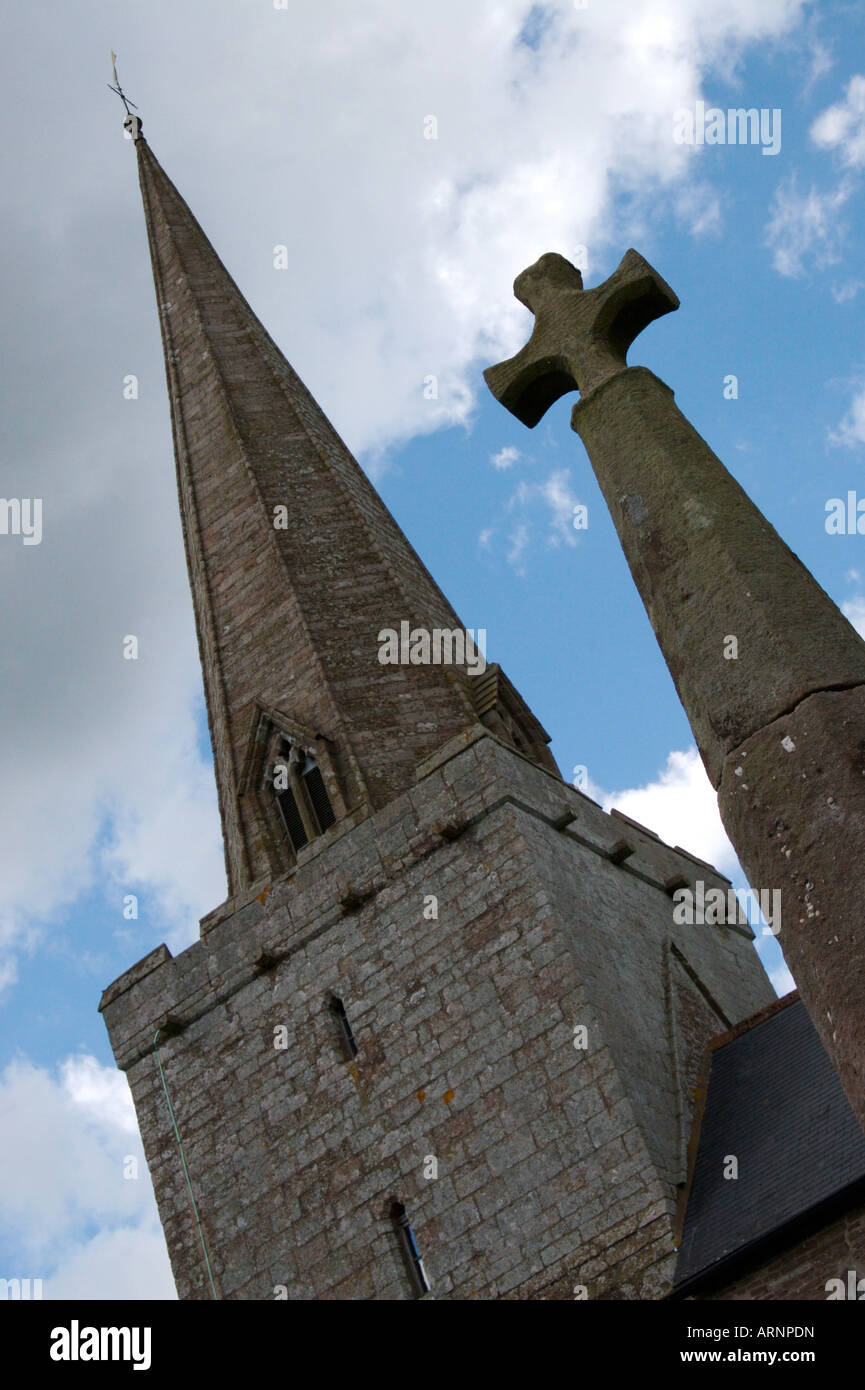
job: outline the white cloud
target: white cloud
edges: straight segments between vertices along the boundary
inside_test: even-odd
[[[180,729],[164,742],[164,755],[159,763],[135,766],[135,799],[123,798],[115,803],[110,836],[101,860],[109,879],[130,892],[142,888],[151,895],[151,915],[162,921],[164,938],[172,951],[181,950],[197,938],[199,917],[219,904],[226,892],[223,854],[220,842],[213,764],[202,760],[195,745],[190,720],[184,743]]]
[[[198,919],[225,898],[225,879],[213,768],[198,752],[195,705],[199,677],[187,603],[178,614],[162,615],[137,664],[120,657],[124,593],[92,602],[92,572],[85,566],[63,576],[69,608],[46,601],[40,625],[24,637],[18,629],[15,639],[21,658],[38,671],[54,646],[59,681],[35,681],[18,691],[17,740],[6,740],[0,758],[4,785],[16,787],[16,799],[6,798],[0,824],[6,854],[0,924],[0,980],[15,981],[15,955],[36,950],[55,930],[52,920],[84,890],[100,890],[119,904],[126,893],[138,892],[160,936],[144,943],[146,950],[163,938],[176,951],[197,938]],[[37,591],[47,589],[67,544],[52,553],[46,540],[41,573],[32,583]],[[74,728],[77,737],[55,740],[36,736],[37,729]],[[105,553],[123,529],[106,522]],[[156,574],[151,582],[157,602],[164,583]],[[94,719],[94,691],[98,694],[99,719]],[[158,547],[150,551],[158,568]],[[143,617],[138,630],[152,627]]]
[[[838,216],[851,194],[853,185],[846,179],[835,188],[821,193],[813,184],[807,193],[800,193],[794,175],[777,189],[767,230],[767,243],[773,251],[773,263],[781,274],[798,277],[810,266],[820,269],[837,262],[846,231]],[[816,117],[810,128],[811,141],[819,148],[834,151],[845,168],[858,169],[865,166],[865,75],[854,75],[847,85],[843,100],[828,107]],[[852,279],[832,290],[833,296],[838,304],[854,298],[861,287],[861,281]],[[814,56],[823,72],[831,65],[827,53],[818,45]]]
[[[92,1056],[84,1054],[67,1058],[61,1068],[63,1089],[73,1103],[97,1122],[129,1134],[138,1135],[138,1126],[131,1094],[125,1075],[118,1069],[103,1066]]]
[[[520,450],[512,446],[505,446],[495,454],[491,456],[491,462],[497,470],[505,470],[510,468],[518,461],[521,456]]]
[[[814,121],[810,130],[811,139],[821,148],[836,151],[843,165],[852,168],[862,168],[865,164],[865,75],[854,75],[848,83],[843,100],[827,108]]]
[[[550,511],[550,542],[557,545],[563,542],[570,546],[576,545],[576,536],[573,525],[574,511],[578,503],[578,498],[570,487],[570,474],[568,469],[553,471],[541,486],[540,492]]]
[[[528,527],[523,523],[519,523],[509,536],[510,543],[506,561],[516,569],[517,573],[524,575],[525,570],[522,564],[522,558],[528,544],[529,536]]]
[[[642,787],[604,794],[601,803],[606,811],[615,807],[652,830],[671,846],[678,845],[730,876],[738,869],[736,856],[723,827],[718,809],[716,794],[708,778],[696,747],[670,752],[666,765],[656,780]]]
[[[526,573],[524,562],[536,537],[545,532],[547,546],[556,548],[564,544],[573,548],[577,543],[577,535],[573,526],[574,512],[579,500],[570,485],[570,470],[560,469],[551,472],[544,481],[536,483],[520,482],[504,505],[503,511],[506,516],[519,512],[524,516],[509,533],[510,547],[506,558],[521,576]],[[497,526],[489,526],[479,534],[479,544],[490,551]]]
[[[680,847],[713,866],[732,881],[746,910],[749,900],[742,896],[749,890],[734,849],[725,832],[718,808],[717,798],[695,746],[669,753],[666,765],[655,780],[645,786],[609,793],[591,782],[584,790],[608,812],[615,807],[657,834],[667,845]],[[780,996],[797,987],[782,956],[778,939],[770,933],[764,934],[756,926],[755,948],[774,988]]]
[[[846,232],[838,214],[852,192],[851,185],[844,183],[833,190],[821,194],[813,184],[807,193],[800,193],[795,174],[777,187],[766,232],[766,244],[772,251],[773,266],[784,276],[799,277],[809,268],[821,269],[839,260],[839,248]]]
[[[70,1244],[63,1261],[50,1278],[44,1297],[54,1300],[176,1300],[176,1293],[168,1262],[164,1237],[158,1223],[148,1226],[142,1224],[138,1227],[124,1227],[101,1231],[88,1241]]]
[[[859,292],[865,285],[865,281],[855,279],[844,282],[837,286],[833,287],[831,291],[834,301],[839,304],[847,303],[856,298]]]
[[[720,233],[722,222],[721,198],[710,185],[704,181],[696,181],[679,189],[675,201],[676,211],[679,218],[688,228],[693,236],[715,235]]]
[[[693,153],[672,139],[674,109],[701,98],[707,74],[734,66],[748,46],[788,34],[807,10],[803,0],[744,0],[713,7],[696,0],[660,0],[643,14],[628,0],[608,0],[579,11],[570,0],[549,0],[529,47],[520,38],[533,7],[528,0],[439,0],[431,23],[424,7],[374,0],[362,6],[331,0],[328,26],[315,11],[296,7],[253,30],[219,14],[203,55],[221,99],[209,105],[203,137],[199,97],[175,53],[163,54],[164,71],[144,75],[158,92],[170,90],[183,157],[222,163],[214,206],[225,217],[225,188],[238,208],[256,207],[256,224],[271,243],[290,243],[293,267],[278,284],[261,251],[253,262],[248,221],[232,216],[233,250],[248,260],[241,279],[280,343],[304,345],[299,369],[355,449],[374,449],[412,434],[469,419],[479,385],[475,363],[506,355],[525,340],[526,312],[511,295],[512,278],[543,251],[586,246],[600,273],[616,264],[626,243],[613,211],[616,188],[659,202],[665,188],[682,191],[682,219],[701,235],[718,218],[708,186],[695,201],[686,193],[694,176]],[[169,172],[193,198],[192,179],[172,150]],[[424,400],[420,385],[430,372],[440,377],[437,401]],[[315,140],[288,140],[287,132],[306,128],[315,111]],[[221,230],[197,200],[203,225],[217,237]],[[435,116],[437,139],[424,139],[425,116]],[[309,193],[310,214],[298,217],[298,194]],[[351,371],[333,373],[333,362],[351,362]],[[263,61],[262,30],[272,51]],[[165,147],[151,134],[158,155]]]
[[[45,1298],[133,1297],[162,1299],[175,1297],[168,1259],[125,1077],[86,1054],[65,1059],[58,1079],[47,1070],[20,1059],[10,1064],[0,1078],[0,1106],[6,1135],[15,1137],[0,1148],[0,1221],[3,1225],[3,1261],[16,1263],[3,1271],[5,1277],[42,1278]],[[130,1156],[138,1161],[138,1178],[124,1178],[124,1169]]]
[[[831,49],[814,35],[809,41],[810,58],[809,69],[806,84],[806,91],[810,91],[814,84],[829,72],[834,64],[834,58]]]
[[[523,507],[527,505],[531,498],[537,496],[540,490],[540,485],[536,484],[530,484],[522,479],[506,504],[506,511],[513,512],[517,506]]]
[[[829,440],[834,444],[854,448],[865,443],[865,380],[856,388],[847,412],[836,430],[829,430]]]

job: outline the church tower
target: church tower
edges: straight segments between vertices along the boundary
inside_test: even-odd
[[[225,845],[229,899],[201,921],[201,940],[174,959],[163,944],[109,986],[100,1002],[117,1061],[130,1082],[180,1298],[315,1299],[662,1297],[671,1283],[698,1070],[708,1041],[774,999],[746,925],[676,926],[672,894],[682,885],[729,888],[717,871],[564,783],[547,747],[548,735],[502,671],[467,644],[458,618],[344,444],[249,307],[130,115],[159,307],[185,545],[196,618]],[[382,632],[402,635],[401,661],[382,662]]]

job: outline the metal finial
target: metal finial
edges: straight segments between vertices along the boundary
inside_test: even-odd
[[[111,55],[114,84],[107,84],[112,91],[119,96],[123,103],[126,111],[126,119],[123,126],[130,134],[133,139],[137,139],[140,133],[142,123],[139,117],[134,115],[130,109],[138,110],[136,104],[127,98],[120,84],[116,70],[116,55],[112,50]]]

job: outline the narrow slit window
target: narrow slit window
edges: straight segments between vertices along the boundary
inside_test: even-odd
[[[391,1210],[391,1215],[417,1298],[421,1297],[429,1291],[431,1286],[427,1277],[415,1236],[408,1218],[404,1204],[394,1200]]]
[[[332,996],[330,1002],[331,1011],[338,1022],[343,1043],[349,1059],[353,1059],[359,1052],[359,1048],[354,1036],[343,1002],[340,998]]]

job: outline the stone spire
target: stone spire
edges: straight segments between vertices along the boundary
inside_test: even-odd
[[[627,348],[647,323],[679,306],[673,291],[636,251],[630,250],[605,284],[585,292],[579,272],[555,252],[544,256],[515,280],[514,292],[536,315],[532,337],[517,355],[485,372],[495,397],[530,427],[564,391],[581,390],[571,423],[584,442],[630,567],[719,799],[722,820],[753,888],[782,891],[781,945],[808,1009],[860,1121],[865,1127],[865,918],[860,868],[865,852],[865,643],[677,408],[671,390],[649,370],[625,365]]]
[[[461,664],[381,664],[379,634],[384,630],[459,630],[461,623],[353,457],[242,296],[185,203],[150,151],[137,116],[128,114],[125,125],[135,142],[164,349],[183,529],[194,604],[232,895],[291,866],[294,848],[276,808],[273,775],[282,751],[291,783],[314,765],[320,774],[315,832],[301,803],[301,842],[348,815],[378,809],[415,781],[417,765],[448,740],[483,719],[539,763],[555,770],[542,729],[497,667],[479,675],[471,654]]]

